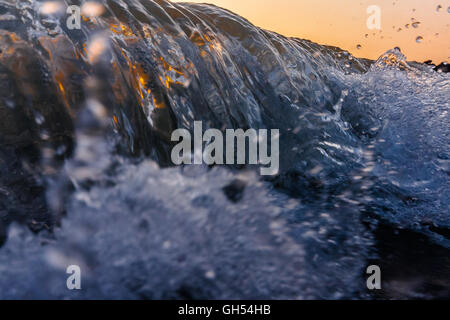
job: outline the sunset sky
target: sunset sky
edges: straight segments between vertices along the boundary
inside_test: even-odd
[[[212,3],[230,10],[246,18],[256,25],[268,30],[272,30],[287,36],[293,36],[311,40],[318,43],[332,45],[348,50],[358,57],[364,57],[375,59],[387,50],[399,46],[409,60],[423,61],[431,58],[435,62],[450,61],[450,15],[449,11],[450,1],[434,0],[203,0],[199,1],[195,0],[189,2],[203,2]],[[371,30],[367,28],[366,22],[369,17],[365,10],[371,5],[378,5],[381,9],[381,30]],[[412,20],[420,22],[417,28],[411,26]],[[415,41],[418,36],[424,37],[420,44]],[[187,1],[172,0],[177,3]],[[359,50],[356,45],[362,45]],[[404,27],[409,23],[409,28]],[[440,4],[441,10],[437,9]]]

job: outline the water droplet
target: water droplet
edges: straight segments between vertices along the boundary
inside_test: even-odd
[[[355,47],[359,50],[359,48],[360,50],[362,46],[359,44]]]
[[[436,11],[439,12],[441,11],[442,7],[441,5],[438,5]]]
[[[15,107],[15,102],[13,100],[7,99],[4,101],[6,106],[11,109],[14,109]]]
[[[369,35],[367,34],[365,34],[365,38],[368,38]]]
[[[407,30],[409,28],[409,24],[406,24],[405,27]]]
[[[62,12],[64,8],[61,2],[55,1],[47,1],[43,3],[42,3],[40,8],[39,10],[41,14],[48,15],[57,14]]]
[[[447,10],[448,13],[450,13],[450,5]]]
[[[42,140],[48,140],[50,137],[50,135],[48,131],[47,130],[43,130],[40,132],[40,136]]]
[[[89,99],[87,102],[87,107],[97,119],[97,120],[101,120],[106,118],[107,117],[107,113],[106,109],[101,103],[96,100],[92,99]]]
[[[411,25],[415,28],[418,28],[420,24],[421,23],[417,21],[415,23],[414,21]]]
[[[418,43],[421,43],[423,39],[423,37],[422,36],[418,36],[416,39],[417,44]]]
[[[96,17],[100,16],[104,13],[105,9],[103,5],[99,3],[91,1],[84,3],[82,7],[82,14],[88,17]]]
[[[67,151],[67,147],[64,145],[60,145],[56,150],[57,155],[61,156]]]
[[[108,42],[107,38],[99,36],[95,36],[90,42],[87,49],[88,58],[90,63],[97,63],[102,55],[107,49],[109,45]]]

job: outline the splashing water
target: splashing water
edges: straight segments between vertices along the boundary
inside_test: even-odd
[[[450,222],[449,215],[449,76],[408,61],[398,48],[386,52],[376,62],[355,58],[347,52],[259,29],[237,15],[212,5],[154,1],[112,0],[83,4],[81,30],[68,30],[65,16],[58,15],[57,5],[42,1],[0,1],[0,91],[0,150],[0,212],[3,217],[0,234],[9,238],[0,251],[0,298],[62,298],[368,298],[361,274],[376,252],[373,243],[374,232],[380,224],[409,230],[440,246],[448,255]],[[207,128],[280,128],[280,175],[265,181],[250,168],[170,167],[171,132],[178,127],[192,130],[194,120],[202,120]],[[65,265],[79,264],[86,273],[88,290],[70,294],[65,288]],[[25,223],[40,234],[33,235],[18,223]],[[39,270],[29,271],[29,265],[40,265]]]

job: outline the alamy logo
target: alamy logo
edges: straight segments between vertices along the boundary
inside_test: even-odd
[[[279,129],[274,129],[270,130],[270,154],[269,156],[268,129],[262,129],[258,130],[253,129],[249,129],[245,131],[241,129],[226,129],[225,144],[223,134],[220,130],[214,129],[208,129],[203,133],[201,121],[194,121],[194,149],[192,153],[192,142],[191,133],[185,129],[177,129],[172,133],[171,140],[175,142],[179,142],[172,150],[171,157],[172,161],[175,165],[188,164],[195,164],[220,165],[224,164],[224,158],[227,165],[241,164],[258,165],[263,165],[260,169],[261,175],[276,175],[279,170]]]
[[[71,265],[67,267],[66,272],[66,273],[71,275],[67,278],[66,284],[68,289],[71,290],[80,290],[81,288],[81,269],[79,266],[75,265]]]
[[[372,265],[367,268],[366,273],[370,275],[367,280],[366,284],[368,289],[371,290],[380,290],[381,288],[381,270],[379,266],[375,265]]]
[[[381,28],[381,8],[376,5],[372,5],[367,8],[366,12],[370,15],[367,20],[366,23],[368,29],[371,30],[375,29],[380,30]]]

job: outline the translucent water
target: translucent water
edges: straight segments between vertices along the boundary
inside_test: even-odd
[[[377,253],[373,233],[380,223],[419,234],[448,252],[449,245],[449,76],[417,63],[409,63],[398,47],[385,53],[376,61],[355,58],[345,51],[259,29],[237,15],[209,4],[175,4],[165,1],[110,0],[82,7],[83,17],[80,30],[68,30],[65,15],[42,1],[4,1],[0,1],[0,120],[0,173],[0,210],[3,220],[0,231],[9,238],[0,250],[0,298],[367,298],[363,270]],[[202,120],[205,128],[280,128],[280,175],[264,181],[253,168],[205,167],[170,167],[170,133],[176,128],[192,129],[194,120]],[[70,264],[80,265],[86,277],[83,286],[90,289],[72,293],[65,288],[65,267]],[[25,223],[40,233],[35,235],[17,223]]]

